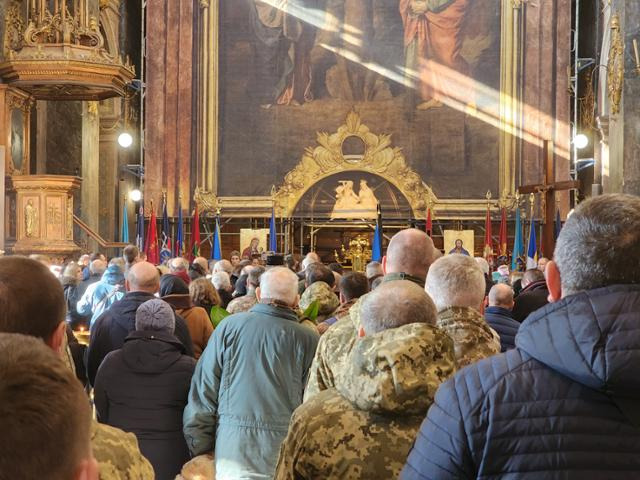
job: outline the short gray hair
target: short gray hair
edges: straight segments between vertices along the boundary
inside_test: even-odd
[[[105,261],[98,259],[96,259],[90,263],[89,269],[91,274],[96,275],[102,275],[105,271],[107,267],[107,263]]]
[[[181,257],[177,257],[170,260],[168,265],[171,273],[174,273],[182,271],[187,271],[189,267],[189,262],[185,258]]]
[[[175,315],[170,305],[161,299],[152,299],[141,304],[136,311],[135,324],[136,330],[141,331],[166,331],[173,333],[175,329]]]
[[[436,306],[429,296],[415,283],[404,280],[398,280],[383,283],[375,290],[363,297],[360,309],[361,324],[366,335],[372,335],[385,330],[413,323],[425,323],[434,325],[437,318]]]
[[[286,267],[275,267],[266,271],[260,278],[260,297],[263,299],[269,299],[283,302],[289,305],[293,305],[298,295],[298,276]]]
[[[483,272],[484,275],[488,275],[490,272],[490,268],[489,264],[485,258],[481,257],[474,257],[474,259],[477,263]]]
[[[452,254],[441,258],[435,261],[429,270],[426,281],[425,290],[432,298],[439,312],[451,307],[466,307],[479,308],[485,295],[486,285],[483,272],[474,259],[468,256],[459,254]]]
[[[211,281],[216,289],[219,290],[224,289],[222,290],[231,289],[230,277],[228,273],[224,271],[219,271],[212,274]]]
[[[230,261],[226,260],[223,259],[214,264],[212,271],[214,273],[221,272],[225,272],[230,275],[233,271],[233,267]]]
[[[376,261],[370,261],[366,266],[366,275],[367,279],[371,279],[372,278],[379,275],[384,275],[384,272],[381,263]]]
[[[574,294],[578,292],[616,284],[640,284],[640,197],[623,194],[610,194],[592,198],[580,204],[569,218],[560,233],[554,255],[561,277],[563,296]]]
[[[489,306],[506,307],[510,308],[513,306],[514,296],[514,292],[511,286],[504,284],[499,283],[495,285],[491,288],[488,296],[489,302]]]

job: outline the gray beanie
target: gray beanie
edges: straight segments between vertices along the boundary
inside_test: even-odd
[[[175,315],[171,306],[161,299],[152,299],[141,304],[138,308],[136,313],[135,324],[136,330],[140,331],[144,330],[151,331],[167,331],[173,333],[175,329]]]

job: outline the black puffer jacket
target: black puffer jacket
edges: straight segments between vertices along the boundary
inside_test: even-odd
[[[135,317],[137,309],[142,303],[157,298],[153,295],[145,292],[129,292],[120,300],[116,302],[97,319],[92,326],[90,342],[87,355],[87,373],[89,380],[93,386],[98,368],[107,354],[114,350],[121,348],[127,335],[135,330]],[[187,355],[194,356],[193,344],[185,321],[176,313],[175,337],[183,343]]]
[[[566,479],[587,480],[640,478],[640,377],[637,372],[640,361],[640,285],[619,285],[579,293],[539,309],[522,324],[516,337],[517,348],[474,364],[458,372],[453,379],[441,385],[400,478],[404,480],[449,479]]]
[[[99,421],[135,434],[138,440],[141,452],[153,465],[157,480],[174,479],[190,456],[182,431],[182,415],[187,402],[191,379],[195,366],[195,359],[184,354],[184,345],[168,332],[136,331],[129,335],[121,349],[111,352],[104,360],[97,374],[95,385],[95,402]]]

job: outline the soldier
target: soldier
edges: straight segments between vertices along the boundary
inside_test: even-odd
[[[335,379],[335,388],[325,390],[302,405],[294,412],[287,437],[281,447],[275,478],[279,480],[316,478],[383,479],[396,478],[403,465],[423,418],[431,404],[438,386],[456,371],[452,340],[435,326],[437,314],[434,303],[419,286],[407,281],[392,281],[385,283],[361,300],[362,322],[359,333],[361,337],[356,343],[345,364],[344,369]]]
[[[40,338],[53,350],[60,353],[65,360],[66,324],[64,320],[65,314],[65,303],[61,284],[44,265],[34,260],[16,256],[0,258],[0,332],[19,333]],[[136,437],[132,434],[92,421],[91,444],[94,456],[98,462],[101,480],[146,480],[154,478],[153,468],[145,457],[140,453]]]
[[[248,268],[247,285],[247,291],[246,295],[233,299],[228,305],[226,310],[230,314],[245,312],[251,309],[257,302],[255,290],[260,286],[260,278],[265,271],[265,268],[260,266],[252,266]]]
[[[305,394],[305,401],[321,391],[334,386],[335,373],[341,370],[355,342],[360,322],[359,314],[360,302],[356,302],[350,310],[348,315],[336,322],[320,339],[311,370],[309,380]],[[392,238],[387,250],[387,254],[383,259],[384,281],[405,280],[424,287],[424,283],[429,267],[439,255],[430,238],[425,232],[415,229],[407,229],[398,233]]]
[[[480,312],[485,296],[485,279],[482,271],[473,258],[459,254],[452,254],[437,260],[431,267],[427,276],[425,289],[434,301],[438,311],[438,320],[437,325],[447,333],[454,341],[457,365],[460,368],[498,353],[502,350],[498,333],[491,329]]]

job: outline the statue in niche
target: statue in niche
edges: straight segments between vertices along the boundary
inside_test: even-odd
[[[25,222],[25,231],[26,237],[30,238],[36,235],[37,223],[37,209],[33,204],[33,200],[28,200],[28,201],[24,208]]]
[[[336,201],[330,218],[334,219],[343,218],[376,218],[378,201],[373,191],[368,185],[366,180],[360,180],[360,190],[357,195],[354,191],[354,182],[349,180],[341,180],[336,190]]]

